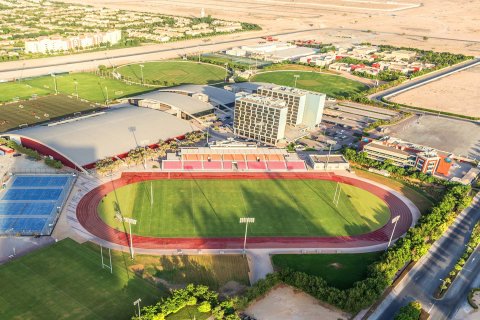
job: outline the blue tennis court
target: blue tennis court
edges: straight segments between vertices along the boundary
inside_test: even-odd
[[[15,175],[10,178],[5,187],[0,193],[0,234],[35,235],[50,235],[63,206],[73,186],[76,176],[72,174],[54,174],[52,175]]]

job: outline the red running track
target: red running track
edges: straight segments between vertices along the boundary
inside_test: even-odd
[[[216,173],[194,172],[162,172],[160,173],[123,173],[120,179],[102,185],[88,192],[78,203],[76,214],[78,220],[83,227],[97,237],[119,245],[128,246],[129,240],[128,235],[124,232],[118,231],[104,223],[98,215],[97,208],[102,198],[111,191],[122,186],[146,180],[171,179],[319,179],[339,182],[355,186],[366,190],[384,200],[387,204],[393,217],[399,214],[400,218],[395,230],[394,239],[403,235],[412,224],[412,214],[408,206],[396,195],[380,187],[358,179],[327,173],[304,172],[300,173],[286,172],[273,173],[269,172],[257,173]],[[388,241],[393,229],[393,224],[389,223],[374,231],[361,235],[329,237],[248,237],[248,248],[348,248],[361,247],[381,244]],[[241,249],[243,245],[243,237],[214,238],[159,238],[133,235],[133,240],[135,247],[147,249]]]

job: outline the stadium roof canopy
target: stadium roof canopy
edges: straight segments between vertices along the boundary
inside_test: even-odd
[[[213,106],[210,104],[189,96],[176,93],[160,91],[154,91],[148,93],[137,96],[132,97],[129,99],[140,100],[147,100],[165,104],[191,115],[204,112],[213,109]]]
[[[181,136],[188,132],[194,131],[189,122],[164,112],[146,108],[127,106],[89,116],[55,123],[16,130],[8,133],[13,138],[18,137],[25,146],[33,148],[47,154],[54,153],[54,158],[59,155],[79,168],[89,165],[103,158],[121,155],[139,146],[151,145],[157,143],[160,139],[165,140]],[[48,149],[50,153],[44,151]]]
[[[201,93],[207,95],[213,103],[227,105],[231,104],[235,102],[235,94],[229,91],[219,88],[211,86],[205,85],[198,85],[188,84],[186,85],[182,85],[160,90],[161,91],[177,92],[181,92],[190,94]]]

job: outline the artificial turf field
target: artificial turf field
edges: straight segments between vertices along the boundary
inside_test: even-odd
[[[32,100],[17,102],[4,105],[0,105],[0,132],[6,131],[10,129],[18,128],[19,125],[25,124],[29,125],[35,123],[47,121],[77,112],[92,111],[99,108],[97,105],[85,102],[63,95],[51,95],[46,97],[42,97]]]
[[[144,82],[151,83],[155,80],[157,84],[166,85],[193,84],[210,84],[224,81],[226,74],[225,69],[216,65],[201,63],[186,61],[161,61],[159,62],[146,62],[141,64],[132,64],[120,67],[116,70],[123,76],[140,83],[142,80],[140,65],[144,66],[143,70]]]
[[[278,85],[282,85],[294,87],[295,83],[294,75],[299,75],[296,86],[301,89],[324,93],[329,96],[334,97],[347,97],[354,94],[359,93],[368,89],[364,84],[339,76],[321,73],[296,70],[294,71],[274,71],[257,74],[251,81],[260,82],[274,83]]]
[[[284,254],[272,256],[272,262],[276,268],[287,268],[313,275],[322,277],[330,285],[342,289],[350,288],[355,282],[365,279],[368,273],[368,266],[380,258],[382,252],[373,252],[369,253],[347,254]]]
[[[115,218],[117,200],[120,211],[126,217],[133,217],[139,221],[132,228],[132,232],[137,235],[157,237],[240,237],[244,235],[245,226],[239,224],[239,217],[255,217],[255,223],[249,226],[249,236],[341,236],[361,234],[378,229],[388,221],[390,215],[388,207],[381,199],[362,189],[348,185],[340,184],[342,190],[338,208],[332,202],[336,186],[335,182],[319,180],[187,180],[159,180],[136,183],[119,188],[104,197],[98,208],[100,217],[109,225],[123,231],[123,227]],[[153,189],[153,206],[149,199]]]
[[[116,256],[113,262],[113,275],[106,269],[102,269],[99,252],[87,244],[79,245],[69,238],[43,249],[39,250],[0,266],[0,319],[36,319],[40,320],[65,319],[86,319],[90,320],[111,319],[130,319],[134,312],[132,302],[140,297],[143,305],[155,303],[162,296],[166,296],[166,291],[161,291],[126,268],[124,261],[121,257]]]

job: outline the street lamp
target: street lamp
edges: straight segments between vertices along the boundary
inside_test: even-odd
[[[143,71],[144,65],[142,64],[138,66],[140,66],[141,73],[141,77],[142,85],[144,84],[144,76]]]
[[[141,298],[139,298],[133,302],[134,307],[135,306],[138,306],[138,317],[141,318],[140,303],[142,301]]]
[[[109,98],[108,89],[105,85],[106,99],[106,105],[108,108]]]
[[[390,246],[394,233],[397,223],[400,217],[400,215],[398,215],[391,219],[393,220],[390,222],[394,224],[394,229],[393,227],[392,233],[390,237],[389,242],[385,251],[387,251]]]
[[[119,213],[118,212],[115,214],[115,218],[121,222],[130,224],[129,225],[129,230],[130,246],[131,258],[133,261],[134,257],[133,238],[132,235],[131,224],[136,225],[137,221],[137,220],[130,218],[124,217]]]
[[[248,225],[249,223],[253,223],[255,222],[255,218],[251,217],[243,217],[241,218],[240,219],[240,223],[242,224],[244,223],[246,225],[245,232],[244,240],[243,251],[245,254],[246,246],[247,235],[248,229]]]
[[[299,75],[294,75],[294,85],[295,89],[297,85],[297,79],[301,76]]]

